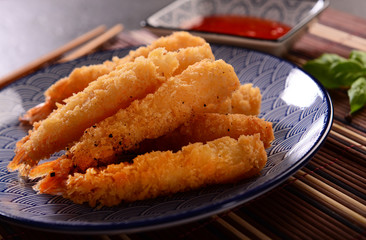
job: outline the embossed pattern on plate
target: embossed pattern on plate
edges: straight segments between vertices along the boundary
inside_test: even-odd
[[[28,109],[43,101],[43,93],[53,82],[69,74],[73,68],[79,66],[100,63],[115,56],[124,56],[132,49],[124,49],[98,53],[67,63],[51,66],[19,80],[0,91],[0,218],[32,227],[64,232],[105,233],[109,234],[142,230],[155,229],[159,227],[170,226],[198,219],[224,211],[257,197],[281,183],[307,162],[320,146],[329,132],[333,117],[333,110],[329,96],[319,83],[297,67],[281,59],[262,53],[245,49],[221,45],[211,45],[217,59],[222,59],[233,65],[241,82],[260,87],[263,97],[260,116],[273,123],[275,138],[272,147],[267,150],[269,158],[266,166],[259,177],[233,184],[211,186],[192,191],[112,207],[92,208],[86,205],[77,205],[59,196],[42,195],[36,194],[31,187],[34,183],[21,181],[15,172],[7,172],[7,165],[14,155],[15,143],[27,134],[27,128],[19,124],[18,117]]]

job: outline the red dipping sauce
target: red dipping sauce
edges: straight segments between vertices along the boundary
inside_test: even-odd
[[[246,37],[258,38],[263,39],[270,40],[274,40],[279,38],[287,33],[291,28],[291,27],[279,22],[264,19],[255,17],[244,16],[226,15],[215,15],[213,16],[207,16],[194,20],[194,22],[189,25],[184,26],[186,29],[206,32],[210,32],[226,34],[235,35]]]

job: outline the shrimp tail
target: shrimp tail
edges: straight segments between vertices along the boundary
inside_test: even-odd
[[[24,143],[25,143],[29,140],[32,130],[30,130],[28,135],[27,135],[20,140],[16,143],[15,154],[14,158],[12,160],[8,165],[7,167],[8,171],[14,171],[19,170],[20,177],[21,176],[27,176],[28,173],[30,169],[30,165],[24,163],[31,163],[34,161],[27,155],[25,147],[24,149]]]
[[[38,192],[47,194],[56,195],[61,195],[64,191],[66,184],[67,179],[67,175],[60,175],[56,176],[48,175],[46,177],[41,180],[35,185],[33,187],[34,190]]]
[[[35,191],[48,194],[59,195],[65,187],[66,181],[69,174],[73,172],[73,161],[65,156],[63,156],[53,161],[46,162],[32,168],[27,176],[31,179],[42,178],[33,188]]]
[[[51,98],[47,98],[45,102],[41,103],[34,107],[28,110],[24,115],[19,117],[19,121],[24,124],[28,124],[33,125],[34,123],[44,119],[55,109],[56,105],[56,104]]]
[[[29,173],[28,177],[31,179],[35,179],[40,177],[44,177],[48,175],[59,175],[66,174],[66,175],[72,172],[73,164],[72,160],[68,158],[65,155],[55,160],[43,163],[32,168]]]
[[[13,159],[8,165],[7,167],[9,171],[13,171],[24,168],[24,162],[27,162],[32,161],[27,155],[24,148],[20,147],[21,148],[17,148],[17,150]]]
[[[46,162],[36,166],[31,170],[28,176],[31,179],[35,179],[40,177],[44,177],[52,172],[54,172],[54,168],[55,170],[59,164],[58,159],[57,160]]]

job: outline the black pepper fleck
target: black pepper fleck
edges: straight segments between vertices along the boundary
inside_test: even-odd
[[[113,138],[113,135],[111,134],[109,134],[109,138]]]
[[[50,177],[55,177],[55,172],[51,172],[50,175]]]

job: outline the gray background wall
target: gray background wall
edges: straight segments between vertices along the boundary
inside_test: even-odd
[[[134,29],[139,28],[140,21],[144,19],[162,7],[173,1],[171,0],[156,0],[152,1],[140,0],[67,0],[63,1],[55,0],[0,0],[0,77],[49,52],[64,44],[83,33],[101,24],[105,24],[109,27],[117,23],[123,23],[126,29]],[[366,10],[366,0],[331,0],[331,7],[363,17]]]

